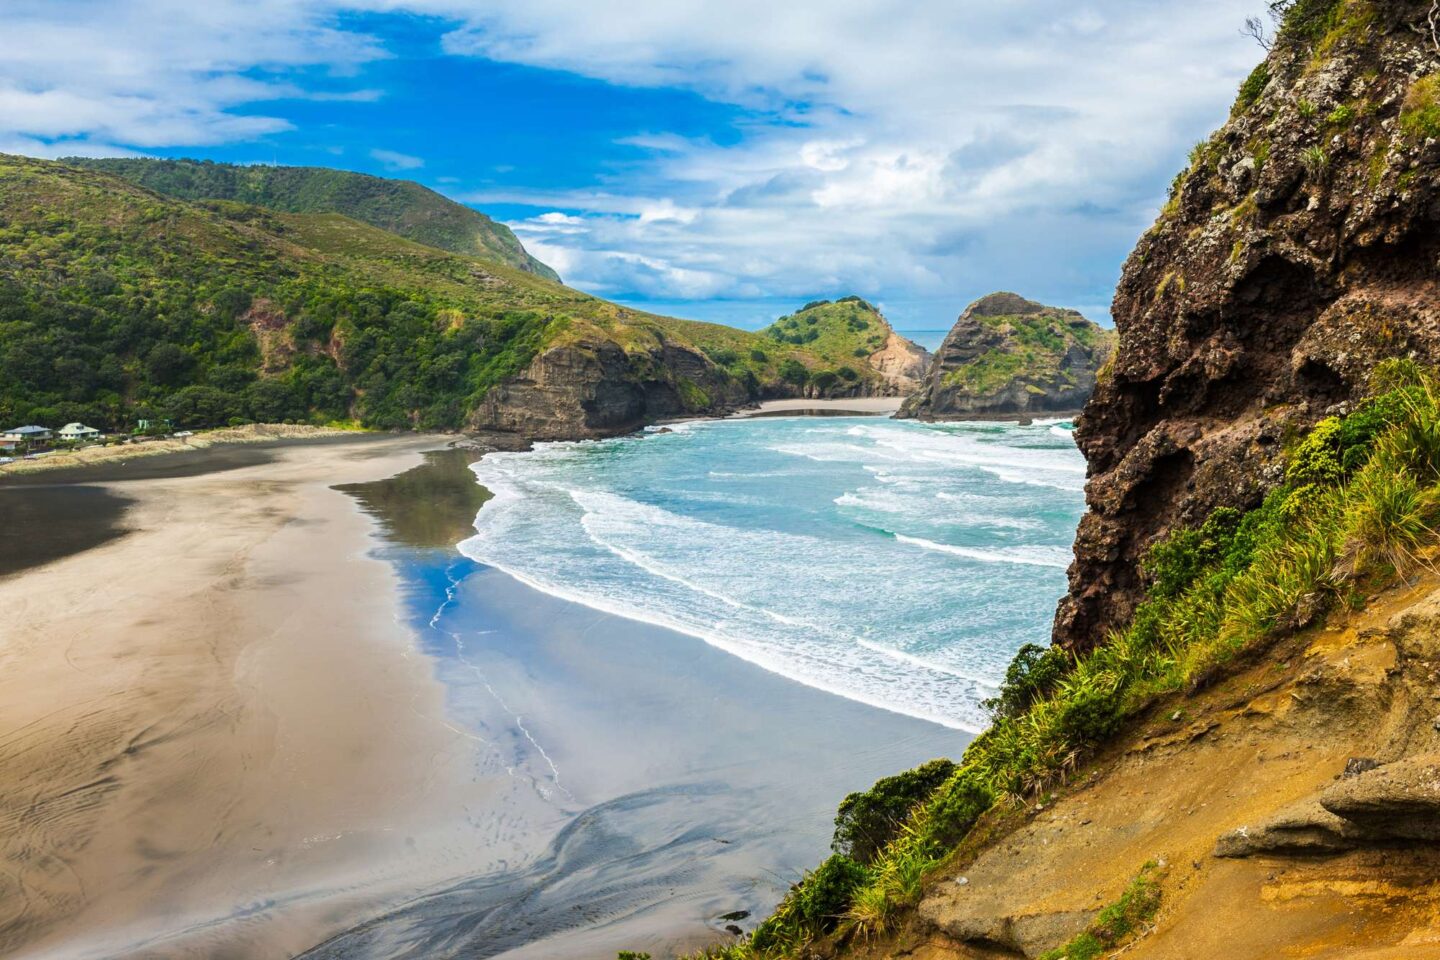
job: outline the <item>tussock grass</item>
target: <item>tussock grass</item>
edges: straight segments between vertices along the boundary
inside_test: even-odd
[[[1153,549],[1143,566],[1150,586],[1131,623],[1085,655],[1026,647],[1017,657],[991,707],[993,720],[940,785],[916,801],[889,841],[863,865],[838,853],[799,883],[751,939],[727,947],[729,960],[764,960],[793,956],[803,944],[836,931],[873,937],[893,928],[899,912],[919,901],[925,879],[955,850],[981,816],[998,805],[1027,803],[1062,784],[1083,760],[1156,697],[1202,683],[1239,654],[1318,621],[1332,608],[1355,604],[1358,586],[1403,576],[1427,562],[1427,549],[1440,542],[1440,394],[1435,374],[1409,361],[1391,360],[1375,368],[1371,396],[1345,417],[1326,418],[1288,451],[1285,481],[1249,512],[1221,507],[1198,527],[1179,531]],[[1127,935],[1130,905],[1153,911],[1159,897],[1153,867],[1147,867],[1106,923],[1054,956],[1079,957]],[[874,797],[846,798],[850,809],[892,809],[899,781],[887,777]]]

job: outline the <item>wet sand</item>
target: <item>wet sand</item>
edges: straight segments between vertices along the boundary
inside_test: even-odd
[[[384,477],[411,465],[437,440],[405,436],[268,450],[265,463],[175,477],[148,460],[149,478],[91,486],[127,500],[124,536],[0,580],[6,627],[0,649],[0,864],[0,953],[10,957],[163,956],[280,958],[300,951],[338,926],[430,880],[453,849],[455,804],[485,805],[490,791],[469,775],[474,742],[448,724],[430,663],[397,624],[396,582],[391,567],[369,556],[371,524],[330,483]],[[59,488],[6,489],[5,498],[56,495]]]
[[[476,851],[473,871],[316,947],[307,960],[430,960],[503,956],[512,960],[611,958],[621,949],[645,950],[662,957],[723,938],[727,913],[749,912],[739,925],[747,930],[773,907],[793,881],[827,855],[835,808],[846,794],[933,757],[962,753],[969,736],[836,697],[774,675],[691,637],[600,612],[535,591],[498,571],[458,558],[442,564],[413,555],[395,558],[411,586],[410,611],[447,690],[451,719],[482,738],[477,771],[510,784],[492,857]]]

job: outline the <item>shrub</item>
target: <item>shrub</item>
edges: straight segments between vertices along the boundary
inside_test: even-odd
[[[1271,78],[1267,62],[1261,61],[1242,83],[1239,89],[1237,105],[1241,110],[1249,108],[1259,99],[1268,85]]]
[[[1340,0],[1271,0],[1270,9],[1278,15],[1281,23],[1278,41],[1312,44],[1320,39],[1335,26],[1340,6]]]
[[[1037,700],[1051,693],[1060,679],[1067,673],[1073,662],[1069,654],[1057,647],[1044,647],[1034,644],[1024,644],[1009,665],[997,697],[986,700],[983,705],[993,714],[1000,717],[1016,717],[1026,710]]]
[[[1289,454],[1286,470],[1286,482],[1296,486],[1307,484],[1327,484],[1338,482],[1344,475],[1341,445],[1342,423],[1338,417],[1329,417],[1316,424],[1309,433]]]
[[[779,374],[782,380],[798,386],[803,385],[809,380],[810,373],[805,366],[794,358],[784,360],[779,368]]]
[[[765,351],[759,348],[752,348],[750,352],[750,359],[758,363],[764,363],[768,361],[768,356]]]
[[[841,803],[837,811],[831,847],[837,853],[843,854],[863,864],[870,864],[883,848],[897,837],[913,808],[930,797],[938,787],[953,775],[956,765],[948,759],[935,759],[913,769],[879,780],[867,791],[850,793]]]
[[[841,854],[834,854],[796,885],[772,914],[755,931],[750,941],[751,950],[762,954],[791,946],[832,931],[848,911],[855,892],[872,877],[867,867]]]

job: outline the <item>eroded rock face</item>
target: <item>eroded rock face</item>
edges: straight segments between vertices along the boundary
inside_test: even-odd
[[[973,303],[959,318],[931,362],[928,373],[897,416],[927,420],[962,419],[979,416],[1025,416],[1075,412],[1085,405],[1095,385],[1097,372],[1108,356],[1112,336],[1073,310],[1048,307],[1009,293],[995,293]]]
[[[1218,505],[1252,507],[1279,480],[1283,439],[1365,394],[1367,373],[1384,357],[1411,356],[1430,364],[1440,358],[1440,113],[1435,111],[1440,55],[1423,24],[1429,3],[1381,0],[1347,5],[1327,35],[1288,38],[1276,46],[1227,124],[1196,151],[1194,165],[1177,179],[1171,203],[1126,263],[1112,311],[1120,338],[1113,366],[1100,379],[1075,435],[1090,465],[1089,512],[1080,525],[1068,596],[1060,604],[1054,629],[1058,644],[1085,650],[1128,620],[1143,590],[1137,562],[1154,542],[1176,527],[1199,522]]]
[[[612,340],[583,341],[551,348],[538,355],[521,374],[492,389],[466,425],[471,429],[513,433],[532,439],[579,439],[621,435],[661,419],[728,412],[752,400],[743,384],[720,374],[709,359],[694,350],[668,343],[640,353],[628,353]]]
[[[869,364],[876,369],[898,395],[909,394],[919,387],[929,367],[931,358],[928,351],[890,329],[883,348],[868,356]]]
[[[1440,754],[1432,753],[1403,759],[1341,780],[1321,794],[1319,803],[1329,813],[1354,825],[1369,835],[1398,840],[1440,841]]]

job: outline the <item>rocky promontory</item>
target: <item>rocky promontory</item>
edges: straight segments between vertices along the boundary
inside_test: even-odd
[[[1113,335],[1073,310],[1045,306],[1012,293],[1000,292],[985,297],[968,306],[946,337],[928,373],[897,416],[925,420],[962,419],[976,417],[1076,412],[1084,406],[1095,386],[1097,373],[1112,349]]]
[[[1243,84],[1228,123],[1192,151],[1190,166],[1175,178],[1168,204],[1126,263],[1112,310],[1120,339],[1112,372],[1101,380],[1075,434],[1090,469],[1089,511],[1081,522],[1068,594],[1057,615],[1055,640],[1074,649],[1087,649],[1129,618],[1144,588],[1139,562],[1151,545],[1175,527],[1196,523],[1218,506],[1250,508],[1275,484],[1286,438],[1353,402],[1366,388],[1369,371],[1383,357],[1410,356],[1428,364],[1440,360],[1440,288],[1435,267],[1440,250],[1440,48],[1431,31],[1430,4],[1409,0],[1288,4],[1283,37]]]

